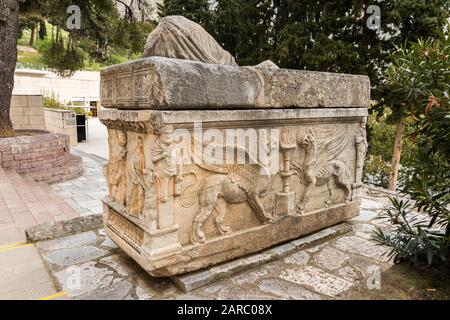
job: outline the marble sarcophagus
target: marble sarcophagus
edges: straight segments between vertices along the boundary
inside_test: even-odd
[[[365,129],[370,92],[368,77],[360,76],[281,69],[268,63],[253,67],[239,67],[233,63],[226,65],[163,57],[150,56],[139,60],[108,68],[101,75],[102,110],[99,116],[109,131],[109,161],[104,170],[109,187],[109,197],[104,200],[104,221],[108,235],[152,276],[169,276],[189,272],[240,257],[336,224],[356,216],[359,212],[362,169],[367,146]]]

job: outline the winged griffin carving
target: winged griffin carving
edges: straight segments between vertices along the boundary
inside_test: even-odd
[[[351,173],[347,165],[342,161],[335,158],[343,151],[350,139],[350,127],[346,125],[329,129],[318,128],[312,129],[308,129],[306,136],[302,137],[297,141],[299,146],[304,149],[305,155],[303,163],[294,163],[293,168],[300,181],[305,187],[304,192],[296,206],[297,213],[304,213],[314,187],[326,184],[328,189],[328,196],[325,204],[327,207],[331,205],[333,195],[332,182],[334,181],[337,186],[345,191],[344,199],[347,204],[351,198]]]
[[[265,196],[272,187],[274,177],[276,173],[271,172],[268,164],[264,164],[254,158],[243,148],[239,146],[223,146],[222,149],[226,151],[229,147],[234,149],[231,151],[247,155],[248,163],[244,164],[239,164],[235,161],[231,164],[213,164],[215,161],[206,161],[197,159],[195,162],[198,167],[212,174],[203,179],[198,185],[191,203],[184,203],[183,196],[187,188],[197,184],[197,177],[194,172],[195,178],[195,182],[186,185],[182,193],[182,206],[187,207],[191,207],[197,201],[201,209],[194,219],[192,234],[192,243],[205,242],[206,238],[202,228],[207,219],[215,212],[215,223],[217,228],[221,234],[227,234],[232,232],[231,226],[222,224],[227,210],[227,204],[237,204],[247,202],[262,222],[268,223],[273,221],[273,214],[265,209],[260,199]],[[278,141],[269,141],[267,148],[267,154],[270,155],[275,149],[278,153]],[[192,155],[204,154],[200,151],[193,150]],[[192,143],[193,149],[199,144]],[[221,156],[216,154],[215,157],[222,159]]]

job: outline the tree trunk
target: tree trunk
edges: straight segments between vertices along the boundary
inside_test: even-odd
[[[14,75],[17,57],[17,42],[19,19],[19,7],[18,0],[0,0],[0,84],[0,138],[14,136],[14,130],[10,118],[10,107],[12,92],[14,85]]]
[[[37,24],[33,23],[31,29],[31,33],[29,41],[29,46],[31,47],[33,46],[35,37],[36,25]]]
[[[391,166],[391,170],[389,188],[391,191],[395,191],[397,187],[398,174],[400,163],[402,149],[403,139],[403,134],[405,126],[403,119],[397,123],[396,132],[392,157]]]

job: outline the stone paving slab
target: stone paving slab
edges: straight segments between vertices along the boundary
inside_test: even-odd
[[[273,296],[280,297],[281,299],[292,300],[321,300],[321,296],[315,292],[311,291],[300,285],[292,283],[291,281],[288,281],[281,279],[268,278],[261,281],[258,287],[260,290]]]
[[[149,277],[147,273],[116,246],[111,245],[112,241],[108,238],[103,230],[97,230],[46,241],[38,242],[37,245],[49,270],[58,283],[58,290],[67,292],[69,299],[93,300],[100,299],[134,299],[166,298],[178,291],[169,279],[156,279]]]
[[[53,295],[57,293],[56,289],[51,278],[48,273],[37,249],[32,245],[10,248],[10,250],[0,249],[0,300],[31,299],[37,299]]]
[[[103,167],[107,160],[88,154],[79,150],[73,150],[73,153],[82,157],[84,171],[82,176],[69,181],[52,185],[53,191],[66,201],[69,206],[81,216],[98,215],[103,213],[103,206],[102,199],[108,195],[108,190],[105,179],[103,175]]]
[[[299,267],[287,269],[280,274],[280,278],[288,281],[294,283],[298,284],[302,286],[311,287],[315,292],[332,297],[337,295],[345,291],[350,288],[353,284],[350,282],[333,275],[325,272],[320,269],[310,266]]]
[[[404,285],[396,291],[389,282],[393,278],[388,274],[396,268],[383,254],[387,248],[377,245],[371,238],[381,208],[389,203],[385,196],[376,197],[372,195],[363,198],[363,208],[374,213],[348,221],[345,225],[352,225],[354,231],[344,233],[341,225],[314,234],[271,249],[252,258],[247,257],[252,263],[249,269],[243,269],[239,262],[233,261],[222,266],[218,266],[189,275],[202,286],[187,293],[180,289],[169,278],[154,278],[150,276],[113,244],[102,229],[83,233],[74,237],[69,237],[38,243],[42,256],[47,260],[58,251],[71,249],[78,255],[92,246],[102,251],[101,257],[93,255],[91,260],[80,262],[73,260],[63,265],[47,262],[47,266],[58,285],[58,290],[66,291],[69,299],[91,300],[98,299],[111,299],[116,300],[129,299],[136,300],[159,299],[248,299],[252,300],[275,299],[343,299],[354,298],[357,293],[370,290],[368,286],[370,279],[381,278],[380,289],[375,293],[365,295],[384,299],[393,296],[407,299],[410,294]],[[211,272],[221,275],[209,283]]]
[[[352,227],[345,223],[338,226],[325,229],[308,236],[286,243],[247,257],[241,258],[216,266],[199,271],[171,277],[175,284],[183,291],[188,292],[224,278],[254,267],[282,258],[298,250],[310,247],[325,241],[341,234],[352,231]],[[295,256],[296,254],[291,255]]]

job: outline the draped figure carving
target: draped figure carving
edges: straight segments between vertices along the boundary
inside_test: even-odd
[[[168,16],[161,20],[158,26],[148,37],[144,53],[144,57],[157,56],[180,59],[198,61],[210,64],[216,64],[237,66],[234,57],[220,46],[214,38],[202,27],[198,24],[182,16]]]

